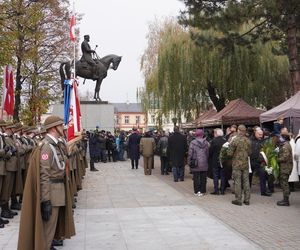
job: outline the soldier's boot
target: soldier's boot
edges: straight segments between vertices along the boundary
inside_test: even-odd
[[[1,207],[2,209],[1,213],[1,217],[9,219],[11,219],[15,216],[12,214],[11,215],[8,205],[8,203],[2,203]]]
[[[57,241],[57,239],[53,239],[51,246],[63,246],[63,240],[62,239],[58,239]]]
[[[19,199],[19,203],[22,204],[23,199],[23,195],[20,195]]]
[[[290,206],[289,199],[289,197],[288,196],[284,196],[284,199],[280,201],[277,202],[277,205],[280,206]]]
[[[6,220],[0,217],[0,224],[4,224],[4,225],[9,223],[9,220]]]
[[[90,162],[90,171],[99,171],[99,170],[95,168],[94,163],[95,162]]]
[[[18,201],[16,197],[17,196],[13,196],[11,199],[11,204],[10,209],[15,210],[21,210],[21,205]]]

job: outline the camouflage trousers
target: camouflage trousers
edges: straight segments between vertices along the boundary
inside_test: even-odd
[[[288,174],[280,173],[279,182],[280,180],[280,185],[283,191],[283,196],[285,197],[289,197],[290,192],[289,187],[288,181],[289,177],[289,175]]]
[[[249,175],[249,171],[248,169],[246,170],[233,170],[232,173],[233,178],[234,182],[235,197],[237,201],[242,202],[242,189],[244,193],[244,201],[247,202],[250,200],[250,192]]]

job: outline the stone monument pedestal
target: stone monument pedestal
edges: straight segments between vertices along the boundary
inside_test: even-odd
[[[99,130],[103,130],[108,131],[114,133],[114,106],[110,103],[106,102],[86,101],[80,101],[81,113],[81,123],[82,129],[86,129],[87,131],[96,129],[96,126],[99,126]],[[53,109],[52,114],[57,115],[63,118],[64,116],[64,106],[63,102],[59,103],[53,105]]]

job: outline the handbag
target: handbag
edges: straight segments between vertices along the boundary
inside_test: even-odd
[[[197,159],[190,159],[189,166],[191,168],[196,168],[197,167],[196,160]]]

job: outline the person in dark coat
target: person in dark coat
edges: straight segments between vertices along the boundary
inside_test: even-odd
[[[121,161],[125,161],[124,157],[125,143],[126,140],[125,133],[124,131],[121,131],[119,137],[119,160]]]
[[[203,130],[201,129],[197,129],[195,135],[196,135],[196,139],[192,141],[191,142],[189,147],[188,158],[189,165],[191,166],[191,170],[193,174],[194,194],[198,196],[203,196],[206,192],[206,182],[208,166],[209,146],[209,144],[205,138],[203,138],[204,134]],[[193,159],[194,163],[191,163]]]
[[[106,163],[107,161],[107,150],[106,146],[107,142],[107,138],[105,134],[105,132],[103,129],[99,134],[99,143],[100,141],[99,145],[100,157],[101,162]]]
[[[140,142],[141,138],[136,128],[133,128],[132,130],[132,134],[129,136],[128,141],[128,145],[129,157],[130,155],[132,169],[134,169],[134,165],[137,170],[140,156]]]
[[[177,182],[180,178],[180,181],[184,181],[184,176],[185,158],[187,151],[187,141],[186,136],[185,136],[179,132],[179,127],[175,125],[174,129],[174,133],[168,138],[168,149],[167,153],[169,160],[170,160],[173,171],[174,181]]]
[[[90,171],[97,171],[99,170],[95,168],[94,163],[97,161],[98,157],[98,148],[99,138],[97,134],[98,133],[91,133],[90,136],[89,140],[89,144],[90,162]]]
[[[116,148],[115,137],[110,133],[112,132],[107,131],[107,139],[106,143],[108,160],[110,163],[111,161],[116,162],[117,158]]]
[[[214,130],[214,138],[211,142],[209,150],[209,162],[213,172],[214,190],[215,191],[210,194],[217,195],[219,194],[219,179],[221,179],[221,186],[220,191],[221,189],[221,194],[224,195],[225,191],[225,171],[223,167],[220,163],[220,159],[219,157],[221,149],[226,140],[223,136],[224,135],[222,129],[218,128]]]

